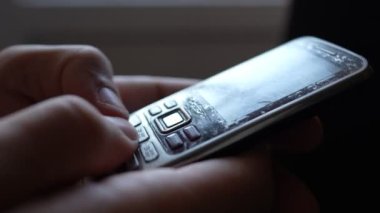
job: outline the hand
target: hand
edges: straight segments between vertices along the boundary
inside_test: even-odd
[[[74,183],[83,177],[101,175],[113,170],[122,163],[129,159],[137,146],[135,129],[126,121],[128,113],[119,98],[118,92],[112,80],[112,69],[108,60],[101,52],[94,48],[86,46],[16,46],[0,52],[0,128],[0,210],[23,201],[47,192],[52,191],[65,185]]]
[[[38,212],[207,212],[269,212],[274,209],[280,212],[318,212],[318,205],[310,192],[304,184],[271,160],[270,151],[263,149],[244,152],[241,155],[202,161],[178,168],[162,168],[149,171],[138,171],[115,175],[98,182],[93,182],[81,187],[73,187],[55,194],[42,197],[38,200],[21,207],[17,211]],[[169,78],[135,77],[117,77],[115,81],[126,106],[130,109],[137,109],[148,104],[192,83],[191,81]],[[320,142],[321,133],[318,119],[310,119],[294,125],[268,138],[264,139],[263,143],[270,143],[273,150],[281,150],[281,152],[303,152],[311,149]],[[285,142],[280,144],[276,142]]]
[[[169,168],[140,172],[134,172],[113,176],[103,181],[80,187],[75,186],[60,192],[57,187],[67,186],[84,177],[106,173],[129,158],[135,146],[127,135],[133,138],[134,133],[128,122],[114,117],[105,118],[104,115],[127,117],[127,112],[115,98],[117,92],[109,78],[111,68],[105,57],[96,49],[85,47],[45,47],[33,46],[8,49],[0,54],[1,115],[8,115],[0,120],[0,169],[1,209],[16,204],[20,211],[119,211],[143,212],[213,210],[227,211],[231,210],[264,211],[272,208],[283,201],[283,185],[288,186],[294,194],[292,196],[294,202],[287,202],[287,207],[299,207],[299,201],[312,210],[315,206],[315,200],[304,186],[293,177],[287,174],[279,176],[277,172],[273,173],[272,163],[266,151],[258,151],[228,158],[210,160],[192,164],[178,169]],[[130,77],[116,79],[124,102],[131,109],[136,109],[152,101],[194,82],[176,79]],[[270,140],[276,141],[287,139],[289,146],[281,146],[289,149],[299,147],[299,142],[306,142],[302,149],[308,149],[315,144],[320,136],[318,122],[309,119],[295,128],[304,134],[293,134],[297,131],[285,131]],[[110,95],[105,98],[97,91],[105,85],[113,91],[102,92]],[[44,100],[62,94],[74,94],[83,97],[86,101],[77,97],[67,96]],[[42,102],[19,112],[15,112],[37,102]],[[27,199],[29,204],[21,205]],[[43,77],[50,80],[46,82]],[[54,82],[67,82],[59,84]],[[78,83],[67,83],[71,81]]]

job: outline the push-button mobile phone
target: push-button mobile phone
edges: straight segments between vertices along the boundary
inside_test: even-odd
[[[364,80],[369,76],[371,69],[365,58],[353,52],[327,41],[313,37],[300,37],[274,48],[192,86],[149,105],[131,114],[130,121],[138,131],[139,137],[139,147],[132,160],[128,164],[128,170],[147,169],[165,166],[179,166],[202,158],[232,145],[248,135],[255,134],[287,118],[303,111],[336,94]]]

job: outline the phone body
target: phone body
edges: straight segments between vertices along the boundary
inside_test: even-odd
[[[139,147],[134,156],[127,166],[128,170],[150,169],[165,166],[180,166],[204,158],[233,144],[250,135],[258,133],[285,119],[295,115],[346,89],[370,77],[371,69],[364,57],[330,42],[315,37],[305,36],[287,42],[196,84],[151,104],[131,114],[130,121],[135,127],[139,135]]]

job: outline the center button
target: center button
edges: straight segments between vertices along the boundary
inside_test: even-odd
[[[166,114],[161,115],[154,119],[154,122],[158,128],[160,132],[169,134],[170,133],[171,133],[176,129],[184,125],[185,125],[191,121],[191,118],[189,114],[183,109],[178,108],[170,112],[164,113]]]
[[[176,113],[173,113],[163,118],[163,121],[166,127],[169,128],[178,124],[182,122],[184,119],[179,112],[174,112]]]

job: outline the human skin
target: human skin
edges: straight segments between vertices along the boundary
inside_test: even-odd
[[[76,184],[85,177],[95,177],[110,173],[122,163],[130,159],[137,146],[135,130],[128,121],[128,110],[133,111],[178,90],[193,84],[197,80],[163,77],[141,76],[113,76],[111,64],[104,54],[95,48],[86,46],[31,46],[9,47],[0,53],[0,116],[0,170],[0,208],[17,212],[193,212],[217,211],[222,212],[270,212],[274,210],[281,212],[319,212],[318,205],[312,194],[302,182],[283,168],[272,157],[274,151],[283,153],[306,152],[315,147],[321,140],[321,127],[317,118],[303,120],[262,139],[260,148],[249,150],[237,155],[200,161],[178,168],[162,168],[146,171],[138,171],[112,175],[108,177],[82,185]]]

